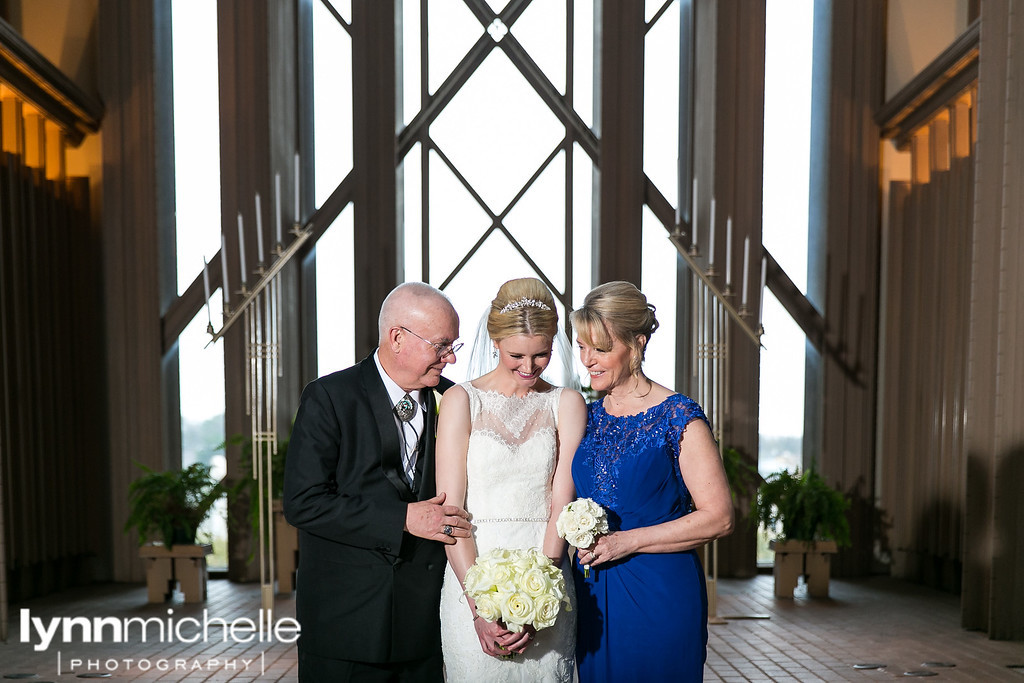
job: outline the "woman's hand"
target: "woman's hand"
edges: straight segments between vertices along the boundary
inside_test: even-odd
[[[536,634],[535,628],[529,625],[524,625],[523,630],[520,632],[511,634],[512,638],[508,642],[504,644],[507,651],[517,654],[523,654],[534,638]]]
[[[603,564],[622,559],[634,553],[636,550],[632,543],[630,531],[617,531],[599,536],[595,543],[589,547],[578,551],[578,561],[581,566],[598,567]]]
[[[514,653],[521,654],[534,636],[535,632],[531,627],[526,627],[523,632],[517,633],[509,631],[500,621],[494,622],[489,622],[481,618],[475,618],[474,624],[481,647],[484,653],[494,657],[506,657]]]

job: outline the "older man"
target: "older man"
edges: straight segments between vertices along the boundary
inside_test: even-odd
[[[444,293],[422,282],[401,284],[386,297],[379,315],[379,349],[355,366],[312,381],[303,392],[289,446],[284,485],[284,509],[287,520],[300,530],[300,564],[297,577],[297,616],[303,630],[299,640],[299,676],[301,681],[442,681],[442,669],[438,613],[440,588],[445,568],[444,546],[471,534],[465,510],[445,503],[445,492],[435,492],[433,456],[437,407],[434,387],[442,391],[452,384],[440,374],[456,358],[459,317]]]

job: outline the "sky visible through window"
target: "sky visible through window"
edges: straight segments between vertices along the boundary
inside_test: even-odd
[[[813,1],[809,0],[767,0],[763,206],[763,243],[801,291],[806,291],[807,269],[808,204]],[[805,355],[806,337],[770,291],[766,291],[763,315],[764,332],[761,359],[759,416],[760,446],[759,469],[765,474],[785,468],[792,470],[799,466],[803,431]]]

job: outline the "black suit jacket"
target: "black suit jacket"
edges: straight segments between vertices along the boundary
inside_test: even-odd
[[[427,406],[415,487],[409,488],[402,471],[401,444],[389,397],[371,356],[352,367],[315,380],[304,389],[289,444],[284,483],[284,511],[288,522],[299,529],[296,611],[301,627],[299,647],[319,657],[367,662],[402,662],[440,653],[439,596],[446,560],[443,544],[415,537],[403,531],[408,503],[434,497],[434,444],[436,433],[436,405],[432,390],[425,390]],[[450,381],[442,379],[438,392],[452,386]]]

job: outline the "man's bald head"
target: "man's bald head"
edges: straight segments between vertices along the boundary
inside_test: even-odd
[[[449,311],[457,320],[457,315],[448,297],[441,290],[422,282],[414,281],[400,284],[388,294],[381,306],[378,321],[379,343],[383,343],[391,328],[406,325],[411,317],[419,319],[430,312],[438,308]]]
[[[387,296],[381,307],[378,323],[379,329],[378,356],[384,370],[402,388],[408,390],[437,385],[444,366],[455,361],[455,354],[449,349],[460,333],[458,316],[448,297],[438,289],[421,282],[409,282],[398,286]],[[442,355],[438,355],[445,346],[450,350]]]

